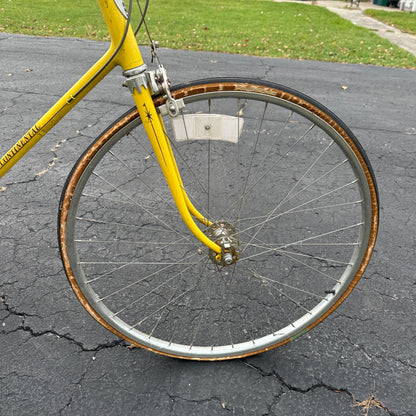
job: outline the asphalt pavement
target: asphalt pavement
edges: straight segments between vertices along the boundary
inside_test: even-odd
[[[310,333],[278,349],[250,358],[218,363],[187,362],[163,357],[141,349],[133,349],[101,327],[81,307],[67,283],[58,254],[56,218],[60,193],[66,177],[79,154],[98,133],[133,104],[127,89],[123,88],[121,71],[116,70],[82,102],[0,181],[0,326],[0,415],[10,416],[39,415],[212,415],[347,416],[416,415],[416,283],[415,266],[416,204],[416,74],[415,70],[306,61],[287,60],[160,49],[160,56],[174,83],[203,77],[240,75],[266,79],[298,89],[320,101],[341,117],[355,133],[370,157],[378,182],[381,202],[381,227],[374,255],[358,286],[338,310]],[[0,147],[4,152],[37,120],[106,48],[107,44],[84,40],[29,37],[0,33]],[[145,58],[149,58],[149,49],[144,49]]]

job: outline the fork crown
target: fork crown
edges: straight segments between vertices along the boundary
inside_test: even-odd
[[[129,89],[132,94],[135,88],[140,94],[142,86],[147,89],[148,87],[147,67],[144,63],[143,65],[123,72],[123,75],[127,78],[123,85]]]

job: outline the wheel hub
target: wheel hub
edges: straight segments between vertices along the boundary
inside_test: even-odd
[[[206,236],[212,240],[222,248],[221,254],[219,254],[210,249],[209,252],[209,257],[213,263],[222,266],[229,266],[235,263],[239,259],[240,243],[236,235],[236,230],[233,225],[225,221],[219,221],[211,224],[205,231]]]

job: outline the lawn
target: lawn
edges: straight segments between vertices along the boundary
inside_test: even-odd
[[[162,47],[196,50],[201,50],[295,59],[303,59],[416,68],[416,57],[384,40],[371,31],[354,25],[323,8],[308,4],[284,3],[262,0],[151,0],[146,20],[153,38],[159,41]],[[93,0],[76,0],[9,0],[0,7],[0,31],[45,36],[83,37],[98,40],[108,40],[108,36],[98,8]],[[148,43],[146,35],[142,32],[138,37],[139,43],[144,44]],[[133,21],[138,21],[137,13],[133,17]]]
[[[402,12],[391,12],[383,10],[368,9],[365,12],[366,15],[373,17],[387,24],[395,27],[401,30],[401,31],[416,35],[416,13]]]

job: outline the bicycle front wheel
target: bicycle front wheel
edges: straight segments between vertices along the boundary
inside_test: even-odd
[[[373,173],[365,153],[349,129],[323,106],[300,93],[276,84],[242,79],[211,79],[183,85],[172,89],[173,98],[184,98],[185,107],[176,118],[166,117],[165,126],[187,194],[194,205],[210,222],[209,226],[200,224],[201,229],[212,239],[225,237],[232,246],[232,264],[224,264],[189,232],[178,213],[135,109],[128,112],[105,131],[82,155],[69,176],[62,195],[59,222],[61,252],[66,273],[78,298],[91,315],[108,329],[131,343],[163,354],[182,358],[210,360],[247,356],[284,344],[307,332],[339,306],[359,280],[370,258],[376,239],[378,216],[377,190]],[[156,108],[163,104],[163,98],[155,97]]]

